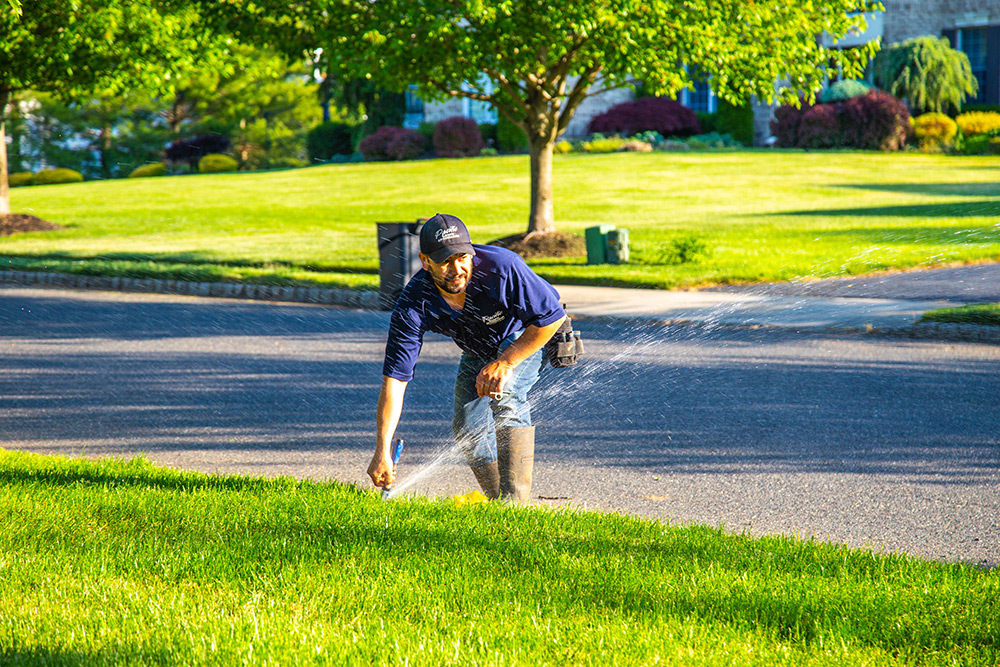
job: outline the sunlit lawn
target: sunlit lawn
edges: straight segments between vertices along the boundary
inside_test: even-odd
[[[678,527],[633,517],[498,505],[456,506],[452,501],[414,498],[383,502],[376,492],[335,483],[211,476],[160,469],[143,460],[91,462],[0,451],[0,665],[296,665],[886,665],[994,665],[1000,657],[1000,573],[783,537],[752,538],[705,527]]]
[[[856,274],[887,268],[1000,259],[1000,158],[851,152],[793,152],[750,150],[737,152],[559,155],[555,163],[556,218],[560,230],[578,233],[595,224],[613,224],[630,230],[631,263],[588,267],[584,257],[532,262],[538,272],[554,281],[662,287]],[[65,230],[0,238],[3,267],[208,280],[377,286],[376,221],[410,221],[441,211],[455,213],[469,223],[475,241],[484,242],[525,230],[528,211],[528,164],[525,156],[330,166],[277,172],[136,179],[14,189],[13,209],[69,226]],[[707,249],[707,255],[685,263],[670,263],[672,243],[693,236]]]

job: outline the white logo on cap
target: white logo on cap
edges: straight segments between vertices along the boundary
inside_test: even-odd
[[[457,226],[452,226],[439,229],[435,232],[435,238],[437,242],[442,243],[448,240],[460,237],[460,232]]]

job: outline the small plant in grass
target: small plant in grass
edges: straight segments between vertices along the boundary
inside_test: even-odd
[[[708,244],[701,236],[694,234],[684,234],[673,239],[661,249],[659,261],[664,264],[676,265],[700,262],[711,257],[712,251]]]
[[[210,154],[202,157],[198,162],[198,169],[199,173],[213,173],[234,172],[238,170],[238,164],[235,159],[229,156],[221,154]]]
[[[82,182],[84,180],[83,175],[79,172],[71,169],[63,168],[41,170],[34,176],[34,185],[58,184]]]
[[[585,152],[592,153],[610,153],[620,151],[627,141],[620,137],[606,137],[597,132],[591,140],[583,143],[582,148]]]
[[[930,152],[937,152],[952,145],[958,130],[958,126],[955,121],[945,114],[936,112],[929,112],[912,119],[913,132],[922,150]]]

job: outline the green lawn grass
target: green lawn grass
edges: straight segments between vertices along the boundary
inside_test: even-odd
[[[812,152],[746,150],[732,152],[560,155],[555,158],[555,212],[560,230],[582,234],[588,226],[610,223],[630,230],[631,263],[588,267],[584,257],[533,261],[535,270],[553,282],[669,287],[858,274],[884,269],[1000,259],[1000,158],[828,151]],[[442,211],[455,213],[468,222],[475,242],[485,242],[525,230],[528,211],[528,165],[525,156],[388,163],[328,165],[288,171],[134,179],[13,189],[12,209],[68,226],[65,230],[0,237],[0,268],[286,284],[316,284],[374,289],[378,284],[375,221],[410,221]],[[706,246],[707,256],[679,264],[670,259],[673,243],[693,235]]]
[[[626,516],[498,505],[456,506],[452,501],[410,497],[383,503],[375,492],[336,483],[205,475],[158,468],[144,459],[89,461],[0,451],[0,663],[9,665],[199,664],[474,665],[989,665],[1000,657],[1000,572],[780,537],[756,539],[705,527],[677,527]]]
[[[921,319],[925,321],[947,323],[983,325],[992,326],[1000,326],[1000,303],[996,304],[980,304],[934,310],[923,314]]]

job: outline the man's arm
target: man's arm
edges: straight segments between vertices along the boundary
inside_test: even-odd
[[[384,375],[377,407],[376,436],[376,444],[375,451],[367,472],[375,485],[384,488],[392,484],[394,475],[391,457],[391,442],[400,418],[407,382],[395,379]]]
[[[540,349],[550,340],[564,320],[564,316],[554,322],[543,327],[529,325],[519,337],[494,361],[486,365],[480,372],[476,380],[477,393],[480,397],[501,392],[510,375],[515,367]]]

